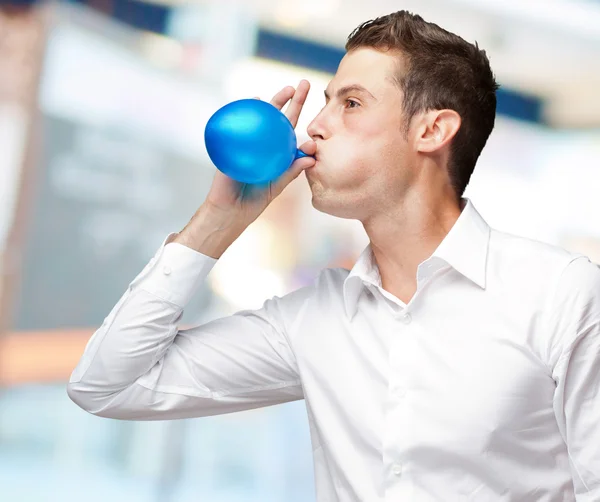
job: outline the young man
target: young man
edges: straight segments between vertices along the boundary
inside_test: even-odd
[[[497,87],[485,52],[420,17],[402,11],[363,24],[348,37],[347,52],[326,92],[326,105],[309,126],[310,141],[301,147],[317,159],[299,159],[280,180],[258,196],[244,197],[244,188],[217,171],[209,195],[185,228],[172,236],[135,280],[91,340],[68,385],[69,396],[82,408],[99,416],[135,420],[197,417],[233,412],[305,398],[310,421],[318,501],[600,501],[600,270],[587,259],[551,246],[492,230],[462,194],[494,124]],[[189,299],[223,252],[287,185],[304,170],[310,185],[314,207],[331,215],[361,220],[371,242],[352,270],[325,269],[312,286],[266,301],[260,310],[243,312],[183,331],[176,325]],[[287,114],[295,125],[309,88],[305,80],[296,89],[284,88],[271,102],[280,109],[291,99]]]

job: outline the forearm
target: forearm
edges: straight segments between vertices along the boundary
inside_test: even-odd
[[[194,215],[187,225],[175,238],[173,242],[181,244],[209,257],[216,259],[220,258],[223,253],[241,234],[247,228],[248,224],[238,213],[221,210],[207,204],[203,204]]]

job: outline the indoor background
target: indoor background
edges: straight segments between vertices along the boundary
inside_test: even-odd
[[[309,502],[315,498],[307,416],[302,402],[211,418],[148,423],[107,420],[87,414],[69,400],[65,385],[90,336],[165,238],[185,224],[206,195],[215,170],[202,143],[204,127],[212,113],[231,100],[258,96],[267,101],[281,88],[307,78],[313,86],[297,129],[300,144],[307,139],[306,126],[324,104],[323,92],[343,54],[344,39],[360,22],[401,9],[408,9],[484,47],[500,83],[497,124],[479,162],[466,194],[493,227],[579,251],[600,264],[600,1],[589,0],[268,0],[160,1],[92,0],[66,2],[0,1],[0,501],[5,502]],[[246,308],[259,307],[267,297],[284,294],[311,282],[321,268],[331,266],[351,267],[367,241],[359,223],[327,216],[312,209],[307,181],[301,175],[223,256],[185,313],[184,323],[200,323]]]

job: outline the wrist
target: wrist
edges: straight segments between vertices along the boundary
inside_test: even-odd
[[[238,214],[234,212],[223,211],[208,205],[202,205],[194,215],[182,231],[177,235],[173,241],[195,250],[207,256],[218,259],[225,251],[243,232],[247,226],[242,220]]]

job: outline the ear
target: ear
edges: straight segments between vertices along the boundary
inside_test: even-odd
[[[421,122],[417,131],[417,150],[424,153],[433,153],[440,150],[450,143],[457,133],[461,124],[461,116],[454,110],[445,109],[443,110],[430,110],[421,117]]]

